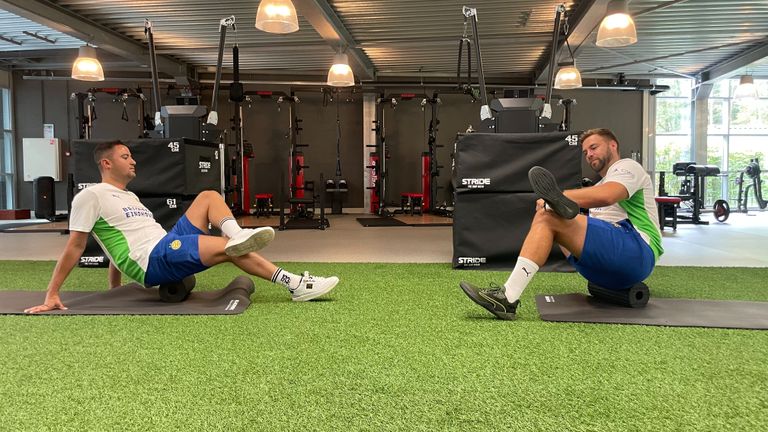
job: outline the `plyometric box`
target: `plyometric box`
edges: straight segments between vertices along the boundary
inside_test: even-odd
[[[555,132],[553,133],[507,134],[477,133],[460,135],[455,145],[454,187],[457,193],[478,193],[491,192],[528,193],[533,191],[528,180],[528,172],[531,167],[538,165],[552,172],[561,188],[567,189],[579,187],[581,178],[581,149],[578,143],[578,132]]]
[[[453,217],[453,267],[459,269],[494,270],[513,269],[535,212],[536,195],[532,193],[484,193],[457,195]],[[555,244],[543,271],[573,271],[573,267],[567,262],[559,247]]]
[[[205,190],[221,190],[221,156],[218,144],[186,139],[137,139],[123,141],[129,148],[136,163],[137,177],[129,183],[128,189],[141,197],[171,195],[194,195]],[[96,145],[106,140],[76,140],[72,144],[74,181],[76,190],[81,190],[93,183],[99,183],[101,179],[97,166],[93,158],[93,151]]]
[[[453,267],[461,269],[513,269],[535,212],[536,196],[533,192],[528,179],[528,172],[532,166],[541,166],[552,172],[559,186],[564,189],[579,187],[581,179],[581,153],[577,132],[556,132],[528,134],[495,134],[477,133],[462,135],[456,143],[454,172],[455,200],[453,227]],[[556,245],[543,271],[573,271]]]

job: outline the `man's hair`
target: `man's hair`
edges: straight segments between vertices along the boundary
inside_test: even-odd
[[[120,145],[124,145],[120,140],[114,140],[116,141],[103,142],[98,144],[95,148],[93,154],[94,160],[96,164],[100,167],[100,161],[106,158],[107,155],[112,152],[115,146]]]
[[[612,131],[606,128],[594,128],[585,131],[580,135],[579,139],[579,143],[582,144],[585,140],[591,136],[596,135],[612,140],[616,142],[618,148],[619,144],[618,140]]]

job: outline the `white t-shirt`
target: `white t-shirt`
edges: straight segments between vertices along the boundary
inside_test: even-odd
[[[609,182],[616,182],[624,186],[630,197],[609,206],[589,209],[589,215],[612,223],[628,219],[652,249],[656,258],[663,254],[663,249],[661,243],[661,232],[659,228],[658,213],[655,201],[654,186],[650,177],[640,164],[629,158],[619,160],[610,166],[605,177],[599,181],[597,185]]]
[[[138,282],[143,283],[151,251],[155,246],[167,233],[155,220],[152,213],[142,204],[134,193],[120,189],[108,183],[99,183],[80,191],[73,199],[69,221],[71,230],[82,232],[91,232],[114,265],[123,273]]]

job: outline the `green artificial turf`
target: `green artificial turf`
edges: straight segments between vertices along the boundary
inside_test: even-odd
[[[575,274],[538,274],[525,293],[517,322],[500,322],[467,299],[457,286],[460,280],[504,283],[507,272],[455,272],[446,264],[350,264],[284,263],[287,270],[339,275],[341,281],[328,300],[293,304],[283,288],[258,280],[252,306],[241,316],[82,316],[56,317],[0,316],[0,430],[164,430],[263,430],[474,431],[768,431],[768,332],[762,331],[585,324],[541,322],[532,299],[539,293],[585,292],[585,282]],[[654,296],[768,301],[768,269],[658,267],[648,282]],[[53,267],[51,262],[0,262],[0,289],[44,290]],[[106,286],[106,270],[76,269],[64,288],[71,290],[100,289]],[[220,288],[238,273],[233,266],[220,266],[198,276],[198,289]]]

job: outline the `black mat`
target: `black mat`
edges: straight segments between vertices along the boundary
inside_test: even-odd
[[[290,219],[285,222],[285,229],[319,229],[320,223],[320,219],[309,219],[297,218],[295,219]]]
[[[768,330],[768,302],[726,301],[655,298],[652,295],[645,308],[631,308],[605,303],[585,294],[574,293],[562,295],[536,295],[536,305],[542,319],[546,321],[633,324],[658,326],[705,327],[720,328]]]
[[[3,232],[7,230],[16,229],[29,226],[45,224],[51,223],[50,221],[46,220],[35,221],[31,221],[27,220],[28,221],[4,222],[0,223],[0,232]]]
[[[185,302],[177,303],[167,303],[160,301],[157,288],[146,288],[138,283],[133,283],[105,291],[72,292],[62,291],[61,297],[64,304],[69,309],[46,312],[36,315],[220,315],[239,314],[246,310],[250,304],[250,296],[254,291],[254,285],[251,279],[245,276],[238,276],[225,288],[214,291],[193,291]],[[45,296],[45,291],[0,291],[0,314],[24,314],[23,309],[43,303]]]
[[[404,222],[393,218],[381,217],[375,217],[371,218],[355,218],[362,226],[367,227],[380,227],[403,226],[409,226]]]

